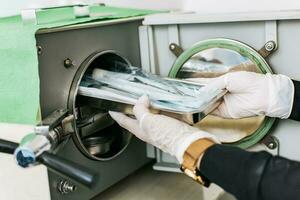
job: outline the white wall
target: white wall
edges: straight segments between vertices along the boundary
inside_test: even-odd
[[[236,12],[242,12],[257,11],[280,10],[285,10],[292,9],[290,10],[300,9],[300,1],[298,0],[222,0],[183,0],[183,10],[197,11],[201,13],[213,13]]]
[[[136,8],[161,9],[167,9],[176,10],[181,9],[189,11],[197,11],[203,13],[213,13],[236,12],[263,11],[271,10],[275,10],[300,9],[300,0],[11,0],[1,4],[0,9],[0,17],[17,14],[20,13],[20,10],[25,8],[32,7],[42,7],[64,5],[68,5],[80,2],[87,3],[105,2],[108,5],[129,7]]]
[[[22,9],[29,8],[34,8],[49,7],[56,6],[69,5],[71,4],[83,2],[84,3],[88,3],[96,1],[101,1],[99,0],[10,0],[6,2],[1,4],[0,9],[0,17],[9,16],[19,14]]]
[[[0,8],[0,17],[2,17],[16,14],[18,10],[19,10],[23,7],[25,6],[26,2],[27,1],[11,0],[8,2],[2,3],[1,7]]]
[[[162,10],[166,9],[167,10],[178,10],[182,8],[182,2],[185,0],[104,0],[104,2],[108,5],[119,6],[123,7],[142,8],[153,9]]]
[[[48,7],[64,5],[69,5],[79,3],[86,3],[90,4],[95,3],[104,3],[108,5],[126,7],[138,8],[155,9],[167,9],[167,10],[171,9],[173,10],[181,8],[181,0],[11,0],[1,4],[0,9],[0,17],[8,16],[13,15],[19,14],[22,9],[27,8],[35,8]]]

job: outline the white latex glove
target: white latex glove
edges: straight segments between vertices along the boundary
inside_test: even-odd
[[[217,78],[202,78],[188,79],[198,82],[207,82],[209,87],[223,89],[227,89],[228,93],[224,96],[224,100],[216,110],[211,114],[226,118],[242,118],[260,115],[265,115],[271,117],[276,117],[284,119],[289,117],[291,113],[293,103],[294,91],[293,83],[290,78],[284,75],[260,74],[259,73],[240,71],[242,72],[234,72],[226,74]]]
[[[182,163],[183,155],[188,146],[195,141],[199,139],[204,138],[210,139],[218,144],[219,142],[216,137],[206,132],[202,131],[197,128],[191,126],[176,119],[171,118],[163,115],[155,114],[150,113],[149,108],[149,101],[147,96],[143,96],[137,102],[133,109],[136,119],[133,119],[121,113],[115,112],[108,112],[111,116],[119,125],[135,135],[142,140],[155,146],[172,155],[176,157],[180,164]]]

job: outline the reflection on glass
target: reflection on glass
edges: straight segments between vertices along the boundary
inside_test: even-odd
[[[260,69],[248,58],[232,50],[227,49],[223,48],[211,48],[199,52],[192,56],[182,67],[177,75],[178,78],[206,78],[217,77],[226,73],[236,71],[250,71],[254,72],[261,73]],[[209,132],[215,135],[221,142],[225,143],[229,143],[236,142],[244,138],[253,134],[260,127],[264,120],[264,116],[253,117],[241,119],[224,119],[216,116],[208,115],[207,117],[197,124],[195,126],[201,129]]]
[[[199,52],[191,57],[182,67],[177,77],[185,78],[208,77],[206,78],[212,77],[216,77],[232,71],[248,71],[259,72],[258,68],[253,63],[250,59],[232,50],[221,48],[211,48]]]

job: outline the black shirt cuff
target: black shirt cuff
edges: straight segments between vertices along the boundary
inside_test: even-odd
[[[295,120],[300,121],[300,81],[298,81],[292,80],[294,85],[294,99],[293,104],[292,111],[289,117],[289,119],[291,119]]]
[[[200,167],[200,171],[202,175],[210,181],[218,185],[228,192],[234,195],[238,199],[259,199],[259,183],[266,163],[271,156],[271,155],[266,152],[253,153],[245,151],[243,151],[239,148],[222,145],[217,144],[207,149],[201,161]]]

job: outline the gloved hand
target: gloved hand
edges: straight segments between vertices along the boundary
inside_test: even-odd
[[[294,91],[294,85],[290,78],[284,75],[261,74],[252,72],[246,72],[232,72],[216,78],[206,79],[208,78],[200,78],[188,79],[197,82],[208,83],[208,87],[223,89],[227,89],[228,93],[224,96],[224,100],[216,110],[211,114],[225,118],[242,118],[260,115],[265,115],[271,117],[276,117],[284,119],[289,117],[291,113],[293,103]]]
[[[182,164],[183,155],[188,146],[195,141],[202,138],[206,138],[211,140],[217,143],[219,143],[216,137],[206,132],[202,131],[197,128],[188,125],[180,121],[163,115],[155,114],[150,113],[149,108],[149,101],[147,96],[143,96],[137,102],[133,109],[136,119],[133,119],[121,113],[115,112],[108,112],[111,116],[119,125],[135,135],[142,140],[155,146],[172,155],[176,156],[177,160]]]

